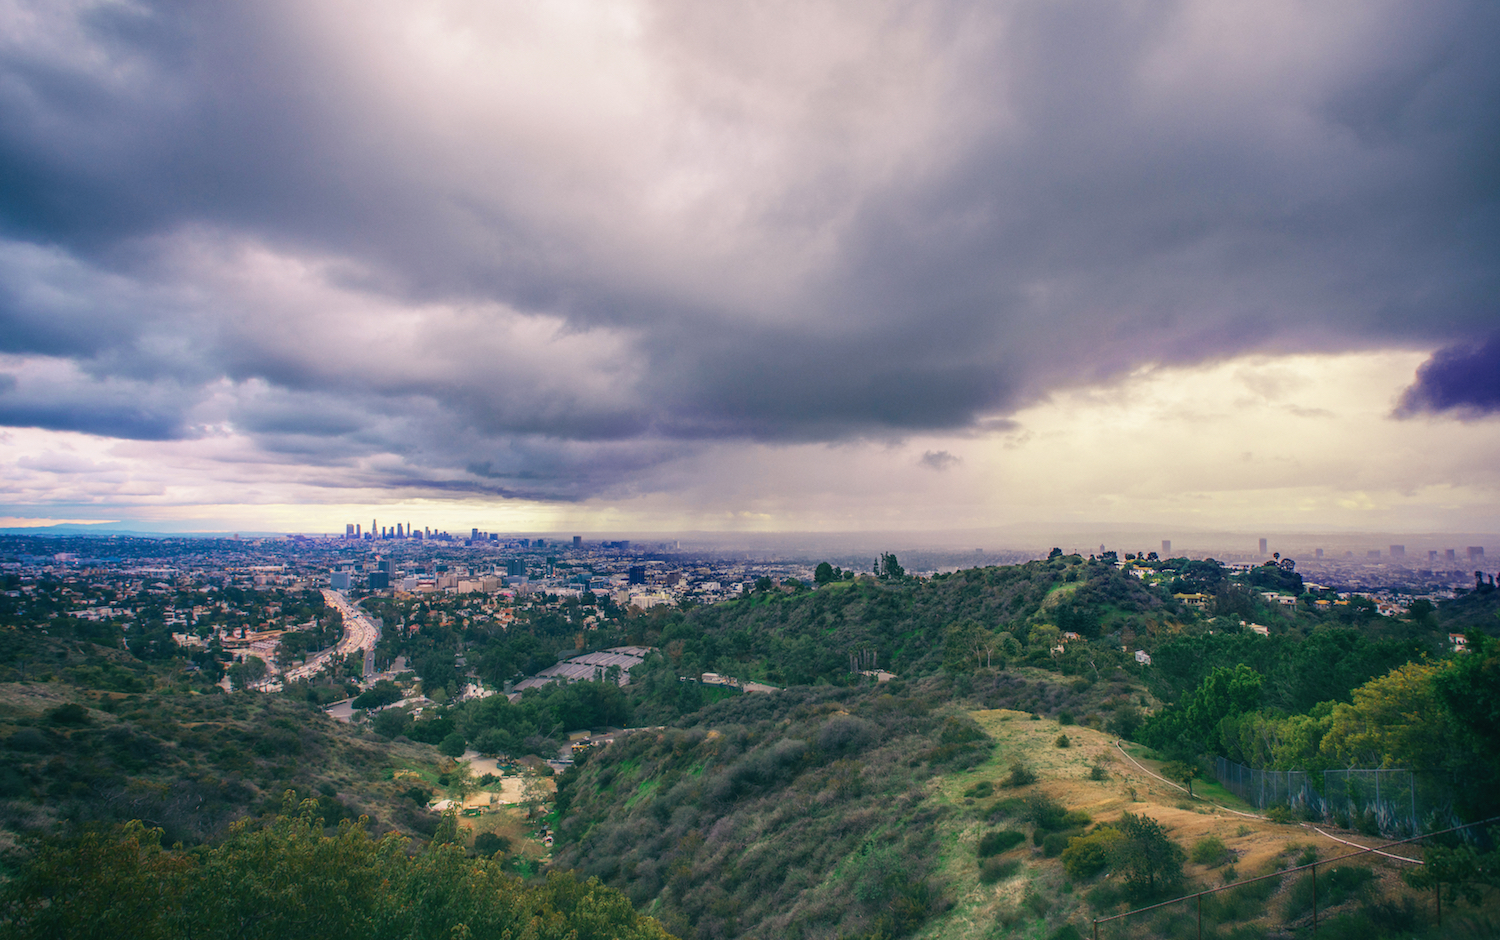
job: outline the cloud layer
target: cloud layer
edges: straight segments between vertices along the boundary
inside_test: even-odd
[[[1055,392],[1118,379],[1145,364],[1195,364],[1248,353],[1447,347],[1493,329],[1500,286],[1500,10],[1490,3],[1173,3],[1143,7],[1063,2],[536,3],[228,2],[213,4],[0,0],[0,289],[0,423],[158,441],[245,437],[268,463],[295,463],[326,486],[569,501],[671,488],[679,470],[726,443],[795,445],[981,432]],[[1495,339],[1477,353],[1440,352],[1406,398],[1406,410],[1493,409]],[[937,449],[919,463],[942,471],[957,459]]]

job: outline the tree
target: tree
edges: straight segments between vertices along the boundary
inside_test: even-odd
[[[1112,846],[1110,853],[1114,871],[1121,875],[1128,891],[1140,897],[1155,895],[1177,886],[1182,881],[1182,867],[1186,854],[1183,849],[1170,839],[1158,821],[1150,817],[1125,812],[1115,827],[1121,836]]]
[[[1227,718],[1251,711],[1260,700],[1262,676],[1242,662],[1233,669],[1221,666],[1212,670],[1199,687],[1152,717],[1145,726],[1144,742],[1176,759],[1190,759],[1208,751],[1223,751],[1220,724]]]
[[[828,562],[824,561],[819,563],[815,570],[814,577],[815,584],[823,585],[835,580],[835,576],[834,569]]]
[[[1193,780],[1200,776],[1200,770],[1196,763],[1189,761],[1173,761],[1166,764],[1162,767],[1163,775],[1185,786],[1190,797],[1194,796],[1192,788]]]
[[[233,687],[242,690],[262,680],[267,675],[267,664],[258,657],[246,655],[242,661],[230,667],[228,671]]]
[[[892,580],[899,580],[905,576],[904,568],[899,563],[896,556],[890,553],[882,553],[877,569],[877,574],[881,579]]]

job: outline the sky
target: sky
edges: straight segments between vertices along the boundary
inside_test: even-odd
[[[614,532],[936,530],[1091,523],[1256,531],[1500,531],[1500,56],[1500,7],[1490,2],[1080,2],[1044,0],[691,3],[662,0],[118,2],[0,0],[0,527],[90,521],[164,530],[337,531],[375,518],[457,529]]]

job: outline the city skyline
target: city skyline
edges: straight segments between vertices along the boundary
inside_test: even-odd
[[[1500,199],[1493,185],[1500,146],[1500,10],[1479,2],[1297,5],[1191,2],[1145,11],[1020,2],[697,7],[633,0],[593,7],[448,1],[434,6],[230,3],[204,8],[15,0],[0,7],[0,420],[0,529],[69,525],[161,532],[339,532],[373,517],[457,532],[656,533],[1053,533],[1142,532],[1138,547],[1196,545],[1194,533],[1350,533],[1415,561],[1500,529]]]

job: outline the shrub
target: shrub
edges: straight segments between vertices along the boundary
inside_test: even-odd
[[[1047,833],[1040,842],[1044,857],[1053,858],[1060,856],[1067,847],[1070,840],[1079,834],[1073,831]]]
[[[1059,724],[1065,726],[1073,725],[1075,721],[1073,714],[1067,710],[1059,711],[1058,718]]]
[[[1320,909],[1332,908],[1352,897],[1366,895],[1374,874],[1369,868],[1355,866],[1337,866],[1319,876],[1317,886],[1317,902]],[[1312,909],[1313,897],[1312,873],[1304,873],[1288,892],[1285,911],[1288,918],[1295,918]]]
[[[1108,779],[1108,772],[1102,761],[1096,761],[1090,769],[1089,778],[1095,781],[1102,781]]]
[[[1028,810],[1027,801],[1019,797],[1010,797],[996,802],[990,811],[988,817],[990,821],[1007,818],[1025,818]]]
[[[88,724],[90,720],[87,709],[78,704],[69,702],[46,710],[44,714],[46,719],[51,723],[59,725],[79,726]]]
[[[1013,858],[1008,859],[995,857],[983,859],[980,865],[980,881],[984,884],[993,884],[1017,874],[1021,869],[1021,860]]]
[[[493,856],[496,852],[506,853],[510,852],[510,840],[493,832],[482,832],[474,838],[474,849],[477,854],[484,856]]]
[[[1209,834],[1198,840],[1193,846],[1190,857],[1193,862],[1212,868],[1222,866],[1233,859],[1234,854],[1219,837]]]
[[[1053,831],[1064,828],[1067,810],[1059,803],[1045,794],[1035,793],[1026,801],[1027,817],[1041,831]]]
[[[976,798],[981,799],[986,798],[992,795],[994,789],[993,784],[989,781],[980,781],[966,790],[963,795],[967,798]]]
[[[1086,896],[1086,900],[1095,911],[1103,912],[1112,909],[1121,903],[1124,899],[1121,890],[1116,884],[1106,881],[1089,891]]]
[[[1022,903],[1024,907],[1032,911],[1035,916],[1043,918],[1052,906],[1051,900],[1039,893],[1029,890]]]
[[[1267,808],[1265,812],[1267,819],[1274,823],[1283,824],[1290,823],[1293,819],[1293,815],[1289,807],[1278,805]]]
[[[1067,748],[1071,746],[1070,740],[1066,734],[1060,734],[1055,742],[1056,747],[1061,748]]]
[[[980,858],[985,858],[1003,853],[1024,842],[1025,838],[1023,833],[1013,830],[995,830],[982,836],[978,844],[977,853]]]
[[[1001,784],[1006,787],[1015,788],[1029,785],[1036,782],[1037,776],[1031,768],[1018,760],[1011,765],[1009,774]]]
[[[1070,838],[1061,854],[1064,869],[1070,877],[1081,880],[1095,876],[1107,866],[1114,843],[1120,838],[1119,832],[1112,827],[1102,826],[1086,836]]]

